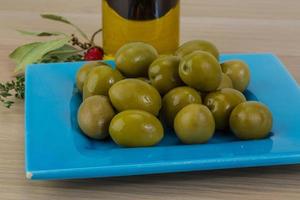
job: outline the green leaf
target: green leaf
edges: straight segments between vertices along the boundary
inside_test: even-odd
[[[18,65],[21,62],[25,55],[29,52],[34,48],[42,44],[42,42],[35,42],[33,43],[26,44],[24,45],[19,47],[12,52],[9,56],[12,60],[14,60]]]
[[[41,14],[41,16],[42,18],[52,20],[57,21],[68,24],[75,28],[86,40],[89,40],[88,36],[82,31],[79,27],[72,23],[70,21],[63,17],[58,15],[50,14]]]
[[[17,65],[15,72],[18,73],[24,72],[26,65],[34,63],[40,60],[43,56],[52,51],[60,48],[67,44],[70,39],[70,37],[66,37],[64,38],[58,39],[45,42],[43,42],[40,44],[34,47],[24,55],[22,59]]]
[[[58,49],[52,51],[47,54],[47,55],[50,54],[48,55],[64,54],[74,54],[82,52],[84,50],[80,50],[70,45],[67,44],[62,47]]]
[[[20,30],[16,30],[22,34],[26,35],[39,36],[52,36],[67,35],[61,32],[35,32]]]
[[[58,15],[50,14],[41,14],[42,19],[43,18],[52,20],[61,22],[69,24],[72,24],[70,21],[63,17]]]
[[[52,60],[56,62],[64,62],[68,60],[68,58],[73,57],[75,55],[80,55],[80,52],[84,51],[83,50],[79,50],[70,45],[65,45],[62,47],[57,49],[50,52],[43,56],[43,59],[42,57],[41,62],[48,61],[52,61]],[[56,59],[53,59],[54,58]]]

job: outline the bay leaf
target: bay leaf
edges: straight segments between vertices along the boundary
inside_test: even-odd
[[[13,60],[18,64],[20,63],[25,55],[34,48],[42,44],[42,42],[33,42],[35,43],[31,43],[23,45],[14,50],[9,56],[12,60]]]
[[[72,24],[71,22],[62,16],[51,14],[41,14],[42,19],[43,18],[52,20],[62,22],[68,24]]]
[[[34,63],[41,59],[43,56],[52,51],[60,48],[67,44],[70,39],[70,37],[64,37],[66,38],[57,39],[44,42],[42,42],[38,45],[34,46],[31,50],[26,53],[17,65],[16,70],[15,68],[15,73],[21,73],[25,71],[26,65]]]
[[[80,55],[80,51],[81,52],[84,50],[79,50],[74,47],[70,45],[64,45],[63,47],[59,48],[48,53],[42,57],[41,62],[49,60],[54,57],[56,58],[56,62],[63,62],[67,61],[67,59],[75,55]]]
[[[85,50],[78,49],[68,44],[67,44],[63,46],[62,47],[52,51],[48,53],[47,52],[47,56],[49,53],[49,55],[53,54],[51,55],[58,54],[71,54],[78,53],[83,51]]]
[[[76,25],[69,21],[69,20],[62,16],[51,14],[41,14],[41,16],[42,18],[52,20],[57,21],[68,24],[75,28],[86,40],[89,40],[88,36]]]
[[[17,30],[18,32],[24,35],[40,36],[52,36],[67,35],[61,32],[45,32],[47,31],[39,32],[34,32],[22,30]]]

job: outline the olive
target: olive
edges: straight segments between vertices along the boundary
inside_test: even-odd
[[[82,92],[83,90],[83,86],[84,82],[86,79],[88,75],[92,68],[93,69],[95,67],[102,65],[106,65],[105,63],[98,61],[94,61],[92,62],[88,62],[83,65],[78,71],[76,75],[76,85],[79,91]]]
[[[242,101],[244,101],[242,102],[246,101],[246,96],[245,98],[244,94],[237,90],[232,88],[225,88],[221,90],[222,93],[228,96],[231,100],[232,101],[238,103],[236,102]]]
[[[183,84],[179,76],[178,71],[180,60],[178,57],[174,56],[164,56],[157,59],[153,62],[149,68],[148,73],[148,75],[152,85],[163,95],[167,93],[170,90]]]
[[[197,51],[199,50],[207,52],[211,54],[218,60],[219,60],[219,52],[215,45],[208,41],[202,40],[192,40],[181,45],[175,53],[177,55],[181,57],[183,57],[195,51]]]
[[[177,113],[184,107],[190,104],[201,104],[202,102],[201,97],[199,92],[192,88],[184,86],[180,87],[178,87],[173,89],[166,94],[163,98],[163,101],[162,112],[169,126],[172,126],[173,124],[174,119]]]
[[[245,62],[238,60],[231,60],[233,61],[228,61],[221,64],[222,70],[223,72],[229,76],[232,81],[233,85],[233,89],[234,88],[242,92],[246,89],[249,84],[250,80],[250,71],[248,66]]]
[[[115,59],[117,69],[119,69],[125,76],[130,77],[146,77],[147,75],[148,69],[150,65],[158,56],[158,54],[155,48],[148,44],[140,42],[132,42],[134,43],[130,43],[126,44],[119,49],[116,54]]]
[[[144,77],[138,77],[137,79],[141,80],[149,84],[151,84],[151,82],[148,78]]]
[[[191,87],[192,87],[203,92],[208,92],[215,91],[221,83],[222,77],[222,71],[220,65],[216,59],[210,54],[206,52],[202,51],[197,51],[190,54],[181,60],[179,68],[179,74],[184,83]]]
[[[253,101],[245,102],[238,105],[232,112],[230,116],[230,127],[233,133],[240,139],[259,139],[267,137],[272,128],[272,114],[268,108],[268,107],[261,103]]]
[[[111,86],[124,78],[121,73],[117,70],[105,65],[104,65],[93,68],[88,75],[84,84],[83,91],[83,99],[84,99],[90,96],[99,95],[103,95],[107,96],[108,95],[108,91]]]
[[[109,96],[114,107],[120,112],[125,110],[134,109],[142,110],[147,111],[157,116],[161,107],[161,98],[159,93],[154,87],[147,83],[141,80],[137,79],[125,79],[118,82],[111,87],[109,91]]]
[[[229,118],[232,111],[235,107],[241,103],[246,101],[246,99],[242,93],[234,89],[228,88],[226,88],[216,92],[210,93],[205,97],[204,104],[209,108],[213,115],[215,120],[217,130],[223,130],[229,127]]]
[[[176,134],[181,141],[186,144],[191,144],[204,143],[208,141],[213,135],[215,130],[215,122],[212,114],[206,106],[198,104],[190,104],[185,107],[179,111],[175,118],[174,123],[174,127]]]
[[[218,90],[220,90],[226,88],[233,88],[233,85],[231,80],[228,75],[227,75],[223,73],[222,74],[222,79],[220,84],[217,89]]]
[[[162,125],[160,121],[153,115],[147,112],[140,110],[126,110],[116,115],[112,120],[109,127],[109,132],[111,137],[115,143],[121,146],[126,147],[145,147],[152,146],[160,142],[164,134],[164,130]]]
[[[95,139],[103,139],[107,137],[108,135],[108,130],[111,119],[115,116],[115,112],[113,108],[110,103],[108,98],[104,96],[97,95],[88,98],[83,101],[79,108],[77,115],[78,124],[83,133],[89,137]]]

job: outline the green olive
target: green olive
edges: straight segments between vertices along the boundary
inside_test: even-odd
[[[111,86],[124,78],[120,72],[119,71],[108,66],[103,65],[93,68],[88,75],[84,84],[83,91],[83,99],[84,99],[91,96],[98,95],[103,95],[107,96],[108,95],[108,91]]]
[[[140,42],[133,42],[135,43],[130,43],[126,44],[119,49],[116,54],[115,59],[117,69],[119,69],[125,76],[130,77],[146,77],[147,75],[148,69],[150,65],[158,56],[158,54],[155,48],[148,44]]]
[[[184,107],[190,104],[201,104],[202,102],[201,97],[199,92],[192,88],[184,86],[176,88],[175,88],[168,92],[163,98],[163,104],[162,111],[168,125],[171,126],[173,125],[174,119],[177,113]]]
[[[237,90],[232,88],[225,88],[219,91],[221,92],[227,96],[230,100],[236,104],[239,104],[240,101],[244,101],[243,102],[247,101],[245,96],[244,95],[244,94]]]
[[[114,141],[117,144],[124,147],[145,147],[152,146],[160,142],[164,134],[164,130],[162,125],[160,121],[153,115],[147,112],[140,110],[128,110],[120,113],[115,116],[112,120],[109,127],[109,132],[111,137]]]
[[[208,92],[215,91],[221,83],[222,77],[222,71],[220,65],[216,59],[210,54],[206,52],[202,51],[197,51],[190,54],[181,60],[179,68],[179,74],[184,83],[191,87],[192,87],[203,92]]]
[[[181,57],[183,57],[195,51],[197,51],[199,50],[207,52],[211,54],[218,60],[219,60],[219,52],[215,45],[208,41],[200,40],[194,40],[187,42],[180,46],[176,52],[175,54]]]
[[[232,111],[235,107],[241,103],[246,101],[246,99],[242,93],[234,89],[228,88],[226,88],[219,91],[215,92],[209,94],[205,97],[204,104],[209,108],[213,115],[215,120],[217,130],[223,130],[229,127],[229,118]]]
[[[103,139],[107,137],[108,135],[108,130],[111,119],[115,116],[115,112],[113,108],[110,103],[108,98],[104,96],[96,95],[98,96],[93,96],[86,99],[83,102],[80,106],[77,114],[77,118],[80,129],[82,130],[84,134],[91,138],[96,139]]]
[[[109,91],[109,96],[114,107],[120,112],[125,110],[134,109],[143,110],[151,113],[158,116],[161,106],[161,98],[159,93],[154,87],[147,83],[141,80],[137,79],[125,79],[120,81],[112,86]]]
[[[233,84],[231,80],[228,75],[227,75],[223,73],[222,74],[222,79],[220,84],[218,88],[216,89],[219,90],[226,88],[233,88]]]
[[[250,80],[250,71],[248,66],[244,61],[236,60],[231,60],[233,61],[228,61],[221,64],[222,70],[223,72],[229,76],[232,81],[233,85],[233,89],[234,88],[242,92],[246,89],[249,84]]]
[[[153,62],[149,68],[148,73],[148,75],[152,85],[163,95],[165,94],[172,89],[179,86],[183,84],[179,76],[178,71],[180,60],[178,57],[174,56],[164,56],[157,59]]]
[[[230,116],[230,127],[233,133],[240,139],[259,139],[267,137],[272,128],[272,114],[268,108],[268,107],[261,103],[253,101],[245,102],[238,105],[232,112]]]
[[[148,78],[144,77],[138,77],[137,79],[141,80],[149,84],[151,84],[151,82]]]
[[[198,104],[190,104],[185,107],[179,111],[175,118],[174,123],[174,128],[177,136],[183,143],[190,144],[204,143],[208,141],[213,135],[215,130],[215,122],[212,114],[206,106]]]
[[[106,65],[105,63],[98,61],[94,61],[92,62],[88,62],[83,65],[78,71],[76,77],[76,84],[79,91],[82,92],[83,90],[84,81],[85,81],[90,71],[95,67],[102,65]]]

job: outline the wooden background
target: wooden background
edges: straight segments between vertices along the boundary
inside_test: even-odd
[[[20,199],[24,200],[41,199],[129,199],[181,199],[264,199],[300,199],[300,165],[288,166],[214,171],[157,175],[84,180],[39,182],[26,180],[24,172],[24,122],[23,124],[24,114],[23,102],[19,102],[9,110],[0,106],[0,199]],[[214,42],[222,52],[274,52],[280,57],[298,82],[300,81],[300,0],[182,0],[182,24],[181,29],[182,41],[198,38],[208,39]],[[20,36],[14,29],[41,30],[61,30],[72,31],[72,29],[59,24],[39,19],[39,13],[55,13],[64,15],[91,33],[100,27],[100,0],[0,0],[0,81],[10,80],[14,65],[8,58],[8,54],[17,46],[23,43],[33,41],[34,37]],[[266,75],[267,79],[272,75]]]

